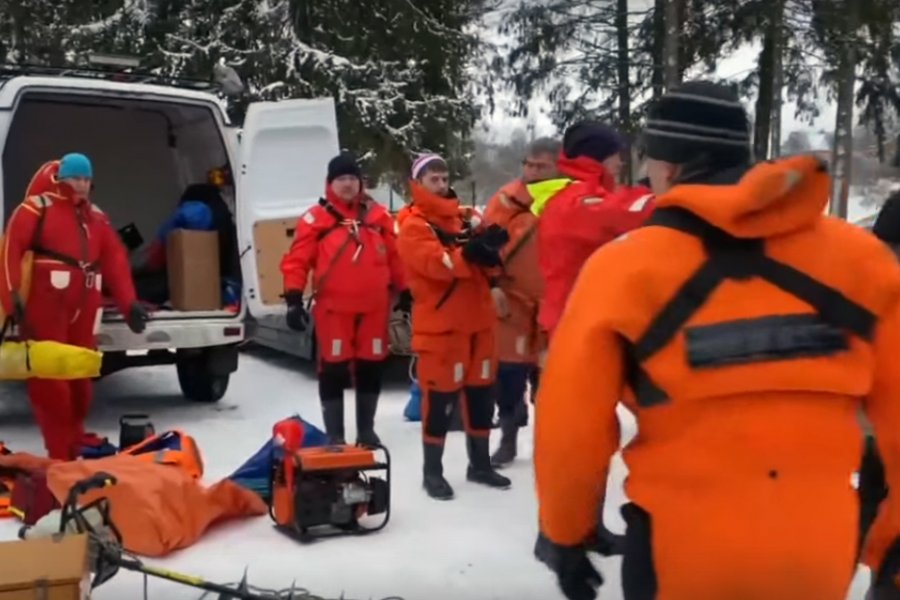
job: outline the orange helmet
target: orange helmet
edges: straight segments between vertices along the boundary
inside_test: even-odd
[[[38,170],[32,178],[26,190],[25,198],[43,194],[55,191],[58,182],[56,177],[59,169],[59,160],[45,162]]]

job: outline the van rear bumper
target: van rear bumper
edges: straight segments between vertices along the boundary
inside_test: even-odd
[[[139,335],[130,331],[124,321],[118,321],[103,323],[97,336],[98,350],[105,352],[118,352],[169,349],[204,348],[238,343],[244,341],[245,329],[243,320],[232,317],[217,319],[187,319],[180,321],[148,321],[146,330]]]

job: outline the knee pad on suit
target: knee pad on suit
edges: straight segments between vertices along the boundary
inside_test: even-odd
[[[437,438],[441,439],[445,438],[449,428],[452,415],[460,394],[460,391],[448,392],[444,392],[424,391],[427,395],[426,402],[426,409],[423,415],[423,420],[424,436],[431,438]]]
[[[488,430],[492,428],[494,408],[493,393],[493,386],[480,386],[478,387],[469,387],[465,388],[465,398],[469,419],[469,424],[472,429],[477,430]]]

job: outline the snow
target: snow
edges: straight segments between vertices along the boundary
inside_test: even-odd
[[[458,498],[447,503],[428,499],[421,488],[420,425],[403,421],[402,412],[408,396],[405,362],[399,361],[387,383],[379,411],[378,431],[393,453],[393,517],[385,530],[372,536],[335,538],[303,546],[275,531],[267,516],[217,526],[194,546],[163,559],[146,562],[223,583],[238,581],[247,567],[250,584],[267,588],[285,588],[293,582],[324,598],[371,599],[474,598],[481,600],[544,600],[561,597],[551,573],[531,556],[537,528],[529,435],[520,442],[520,460],[504,472],[514,481],[511,491],[491,490],[466,482],[464,440],[461,433],[450,433],[445,459],[445,472]],[[117,440],[119,415],[131,412],[149,412],[158,431],[179,426],[195,437],[204,455],[207,483],[227,476],[265,442],[275,422],[295,412],[320,425],[316,384],[308,366],[292,358],[256,349],[244,353],[225,400],[214,406],[191,404],[181,398],[172,367],[155,367],[121,372],[98,383],[89,425],[93,430]],[[0,393],[0,437],[14,450],[41,452],[41,444],[21,387],[7,383]],[[141,577],[122,571],[93,594],[94,600],[114,600],[143,597]],[[623,531],[617,507],[624,501],[621,485],[626,470],[617,457],[612,468],[605,519],[612,531]],[[200,599],[202,591],[150,578],[149,598]],[[600,600],[621,600],[618,558],[596,561],[606,580]],[[15,539],[18,522],[0,521],[0,539]],[[354,434],[353,398],[348,393],[346,419],[349,438]],[[634,420],[622,410],[623,434],[628,439],[635,433]],[[864,578],[859,576],[847,600],[863,600]]]

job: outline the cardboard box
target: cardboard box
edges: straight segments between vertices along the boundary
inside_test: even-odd
[[[70,535],[62,537],[0,543],[0,600],[86,600],[90,598],[90,566],[88,562],[88,539],[86,535]]]
[[[167,238],[167,260],[169,295],[173,309],[181,311],[203,311],[220,310],[222,306],[218,236],[217,232],[193,231],[180,229],[172,232]]]

